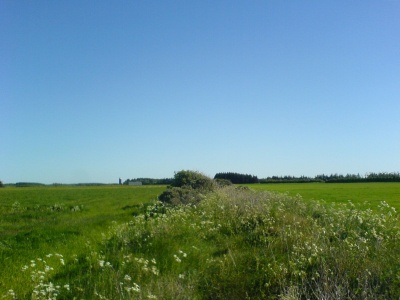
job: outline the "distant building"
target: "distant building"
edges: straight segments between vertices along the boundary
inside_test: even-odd
[[[122,180],[123,179],[119,178],[119,185],[122,185]]]
[[[142,182],[138,181],[129,181],[128,185],[131,186],[141,186],[142,184]]]

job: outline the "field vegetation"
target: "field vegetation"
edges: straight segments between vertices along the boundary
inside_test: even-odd
[[[196,172],[183,171],[176,174],[170,187],[139,187],[45,188],[5,188],[0,191],[1,216],[0,231],[2,238],[0,264],[6,266],[0,272],[0,298],[9,299],[398,299],[400,295],[400,238],[399,217],[396,209],[382,201],[371,210],[359,205],[356,199],[350,202],[334,204],[303,197],[297,194],[262,190],[246,187],[218,183]]]
[[[298,183],[262,184],[246,185],[254,190],[267,191],[272,191],[285,193],[291,196],[295,196],[299,194],[306,200],[322,200],[325,202],[333,204],[353,202],[365,209],[370,208],[375,209],[383,200],[400,212],[400,182],[371,182],[369,183],[361,182],[359,183]]]
[[[27,286],[30,286],[30,277],[25,273],[21,273],[21,266],[33,259],[39,258],[53,252],[62,253],[67,257],[84,253],[87,249],[86,244],[95,248],[105,232],[115,222],[126,222],[132,219],[132,214],[138,214],[142,204],[154,202],[158,195],[164,190],[165,186],[137,187],[109,186],[77,187],[60,186],[55,187],[26,187],[22,188],[8,187],[1,189],[0,195],[0,300],[4,290],[12,289],[26,295]],[[18,293],[20,299],[22,294]]]

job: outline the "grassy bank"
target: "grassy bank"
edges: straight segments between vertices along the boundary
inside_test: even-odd
[[[126,222],[106,222],[108,229],[90,225],[87,232],[93,234],[92,240],[86,241],[88,235],[83,233],[56,243],[46,242],[39,253],[20,252],[20,256],[15,263],[18,273],[9,274],[10,270],[2,271],[8,278],[7,285],[2,285],[0,295],[11,300],[15,295],[22,299],[189,299],[397,299],[400,295],[400,230],[398,226],[398,216],[394,209],[383,203],[376,206],[376,211],[361,209],[351,204],[334,206],[274,192],[256,191],[233,187],[225,187],[217,190],[206,197],[197,206],[165,206],[161,204],[138,207],[139,203],[128,197],[117,206],[115,198],[108,204],[104,204],[108,211],[107,215],[126,210],[132,210],[120,219],[127,217]],[[43,211],[46,222],[52,222],[54,212]],[[81,247],[73,247],[67,242],[80,237]],[[26,210],[15,209],[16,220],[21,220]],[[19,244],[8,245],[18,251]],[[77,212],[68,211],[69,219]],[[47,232],[37,227],[37,234]],[[74,226],[64,226],[65,230]]]

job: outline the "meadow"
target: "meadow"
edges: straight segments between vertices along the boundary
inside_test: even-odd
[[[373,182],[369,183],[293,183],[271,184],[251,184],[246,186],[256,190],[267,191],[273,191],[286,193],[291,196],[295,196],[299,193],[304,199],[313,200],[323,200],[328,203],[345,203],[351,201],[360,205],[365,208],[377,208],[381,201],[385,201],[391,206],[400,211],[400,182]]]
[[[58,187],[37,187],[15,188],[11,187],[0,189],[0,298],[4,291],[10,289],[26,294],[25,287],[30,285],[30,281],[21,272],[21,266],[26,264],[32,258],[42,257],[53,252],[62,253],[67,256],[78,255],[87,250],[86,245],[96,245],[104,233],[113,222],[124,222],[129,221],[142,204],[154,202],[165,186],[137,187],[113,186],[89,187],[76,187],[60,186]]]
[[[200,203],[174,206],[156,202],[157,196],[165,190],[165,186],[126,187],[122,186],[78,187],[0,188],[0,299],[288,299],[398,299],[400,295],[400,239],[399,216],[394,206],[398,204],[399,184],[362,184],[300,184],[252,185],[248,188],[235,186],[219,187],[211,192],[199,194]],[[371,202],[372,210],[368,208],[365,200]]]

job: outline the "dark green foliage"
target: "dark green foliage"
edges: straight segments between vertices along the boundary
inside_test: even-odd
[[[223,179],[230,180],[232,183],[237,184],[259,183],[257,176],[250,175],[246,174],[242,174],[231,172],[228,172],[224,173],[217,173],[214,177],[214,179]]]
[[[34,187],[43,186],[45,185],[40,183],[26,182],[18,182],[14,185],[17,187]]]
[[[2,181],[0,181],[0,188],[4,187],[4,183],[3,185]]]
[[[390,173],[383,172],[379,173],[373,173],[373,172],[365,175],[365,177],[361,177],[360,175],[354,175],[348,174],[345,176],[340,175],[329,179],[327,182],[338,182],[336,183],[343,182],[396,182],[400,182],[400,173],[394,173],[396,172]]]
[[[259,180],[260,183],[302,183],[321,182],[325,182],[321,179],[316,177],[314,178],[303,176],[298,177],[294,176],[274,176],[265,178]]]

